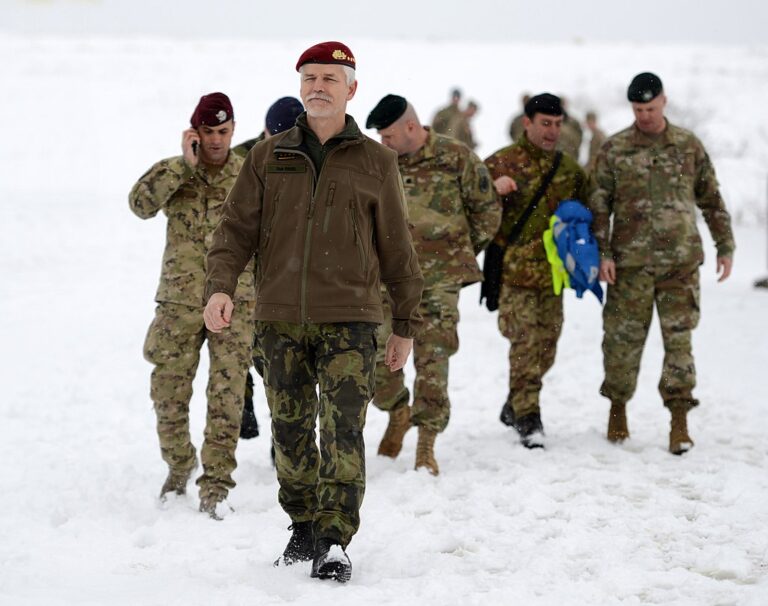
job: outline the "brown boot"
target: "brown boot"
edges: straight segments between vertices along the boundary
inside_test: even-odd
[[[669,450],[672,454],[681,455],[690,450],[695,444],[688,434],[687,423],[687,410],[683,408],[671,408],[671,427],[669,439]]]
[[[628,428],[626,413],[626,408],[625,404],[612,403],[610,408],[607,433],[607,440],[613,443],[620,443],[629,438],[630,434]]]
[[[418,438],[416,450],[416,455],[415,470],[424,467],[433,475],[439,475],[439,468],[434,455],[434,442],[438,433],[420,426],[418,429]]]
[[[411,418],[410,407],[406,405],[389,412],[389,422],[378,449],[378,454],[386,457],[396,458],[402,447],[404,437],[411,425]]]

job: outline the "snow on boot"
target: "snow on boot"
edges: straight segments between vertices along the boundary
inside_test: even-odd
[[[330,579],[336,580],[337,582],[344,583],[350,580],[352,571],[352,565],[344,549],[338,544],[328,539],[323,538],[318,540],[314,555],[311,574],[311,577],[325,580]]]
[[[626,413],[626,406],[623,404],[612,403],[610,408],[607,433],[607,440],[613,443],[620,443],[629,438],[630,434],[628,428]]]
[[[673,408],[671,411],[671,427],[669,439],[669,451],[675,455],[682,455],[691,449],[695,444],[688,434],[687,423],[687,410],[682,408]]]
[[[226,501],[226,496],[215,494],[208,494],[200,498],[199,512],[207,514],[212,520],[221,521],[229,514],[234,512],[234,510]]]
[[[161,488],[161,491],[159,497],[161,501],[165,501],[167,494],[172,492],[180,496],[186,494],[186,486],[198,465],[197,460],[196,459],[193,467],[185,471],[181,471],[170,469],[168,475]]]
[[[501,423],[507,426],[513,427],[515,426],[516,418],[513,407],[508,400],[502,407],[499,419]]]
[[[544,448],[544,431],[540,416],[540,413],[530,413],[519,418],[516,423],[516,428],[519,434],[521,443],[528,449],[540,448]]]
[[[311,521],[295,522],[288,528],[293,532],[281,556],[274,562],[274,566],[286,565],[287,566],[299,562],[312,560],[314,556],[314,550]]]
[[[435,476],[439,474],[439,468],[434,455],[434,444],[437,434],[436,432],[420,426],[418,429],[418,438],[416,450],[416,454],[415,469],[417,470],[424,466],[431,474]]]
[[[404,437],[411,425],[410,420],[411,420],[410,407],[406,405],[393,410],[389,411],[389,422],[378,449],[378,454],[386,457],[396,458],[402,447]]]

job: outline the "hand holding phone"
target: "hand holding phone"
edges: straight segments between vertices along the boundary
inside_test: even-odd
[[[196,129],[190,128],[183,131],[181,145],[184,159],[189,166],[193,168],[197,166],[199,159],[199,135]]]

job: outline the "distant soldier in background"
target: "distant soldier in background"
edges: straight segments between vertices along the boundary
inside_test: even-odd
[[[473,134],[471,125],[471,121],[480,108],[475,101],[469,101],[466,108],[451,118],[446,134],[460,141],[473,150],[477,147]]]
[[[419,310],[426,323],[414,342],[415,381],[413,407],[409,407],[410,394],[405,385],[402,369],[392,374],[384,363],[384,344],[391,331],[391,312],[388,305],[385,309],[385,324],[380,327],[374,405],[390,414],[389,424],[378,449],[380,455],[396,457],[401,450],[404,436],[412,423],[419,428],[415,468],[423,467],[436,476],[440,471],[433,451],[436,436],[446,428],[450,414],[448,383],[449,358],[458,350],[457,324],[459,320],[458,303],[460,288],[482,279],[475,256],[487,246],[499,225],[501,213],[487,168],[479,157],[458,142],[421,125],[413,106],[400,96],[387,94],[368,115],[366,127],[378,129],[383,144],[397,152],[399,169],[403,180],[408,207],[409,225],[425,282]]]
[[[246,141],[234,147],[232,151],[244,158],[255,144],[294,126],[296,119],[304,110],[302,103],[294,97],[283,97],[272,103],[266,114],[264,131],[257,137]],[[240,433],[241,439],[249,439],[259,436],[258,422],[255,413],[253,400],[254,392],[254,379],[249,371],[247,378],[244,407]],[[254,342],[253,364],[259,375],[263,377],[263,360],[258,343]],[[271,455],[274,463],[274,447],[271,447]]]
[[[255,290],[252,261],[239,276],[235,297],[239,311],[233,316],[230,330],[218,334],[206,330],[202,317],[207,253],[227,195],[243,164],[242,158],[229,150],[235,124],[231,102],[222,92],[202,96],[191,118],[191,127],[183,132],[182,145],[183,155],[160,161],[141,177],[129,194],[130,209],[142,219],[154,217],[161,210],[168,216],[167,236],[160,283],[155,299],[158,305],[144,345],[144,357],[155,366],[151,379],[151,395],[157,416],[157,427],[162,457],[170,469],[160,492],[161,499],[168,493],[184,494],[188,480],[197,465],[196,453],[189,434],[189,405],[201,347],[207,340],[210,357],[207,418],[201,457],[204,472],[197,481],[200,491],[200,510],[215,519],[221,519],[217,507],[235,484],[231,475],[236,467],[235,450],[239,435],[247,373],[251,360],[254,331]]]
[[[503,215],[501,227],[493,242],[504,249],[498,322],[501,333],[510,341],[509,360],[509,391],[500,416],[502,422],[515,427],[524,446],[528,448],[544,447],[544,431],[541,419],[539,399],[543,377],[553,364],[563,321],[562,298],[553,292],[552,276],[542,239],[543,232],[549,228],[550,219],[560,202],[570,198],[586,200],[586,175],[573,158],[556,150],[563,120],[564,111],[557,96],[546,93],[531,97],[525,107],[524,134],[512,145],[496,152],[485,160],[498,191],[503,198]]]
[[[659,391],[672,416],[668,451],[679,456],[694,446],[687,429],[687,412],[699,403],[691,394],[696,382],[690,334],[698,323],[700,310],[699,268],[704,258],[701,241],[696,224],[696,207],[701,210],[717,249],[716,269],[721,282],[730,276],[735,246],[728,213],[719,191],[714,168],[701,142],[690,132],[668,122],[664,115],[667,100],[659,76],[646,72],[636,76],[629,85],[627,94],[635,116],[635,124],[609,138],[600,151],[592,177],[595,187],[590,203],[594,216],[594,231],[601,253],[600,278],[609,284],[603,315],[604,333],[603,345],[605,378],[599,392],[611,401],[607,437],[610,442],[621,442],[629,437],[625,406],[634,393],[643,349],[655,306],[659,317],[665,353]]]
[[[597,115],[593,110],[586,113],[585,124],[591,135],[589,146],[589,154],[587,163],[585,169],[589,175],[594,169],[598,153],[606,138],[604,131],[599,128],[597,124]]]
[[[510,123],[509,132],[510,137],[513,142],[517,142],[518,140],[525,131],[523,123],[525,115],[524,109],[530,98],[530,93],[524,93],[521,97],[521,106],[523,110],[520,114],[515,116]]]
[[[459,105],[462,97],[461,89],[455,88],[451,92],[451,101],[449,105],[439,110],[433,118],[432,128],[436,133],[445,134],[449,136],[454,136],[449,130],[453,122],[461,113]]]
[[[255,138],[247,140],[234,147],[232,151],[241,156],[245,157],[250,149],[257,143],[269,137],[284,131],[294,126],[296,119],[304,110],[302,102],[294,97],[287,96],[279,99],[270,106],[266,114],[265,121],[265,127],[261,134]]]
[[[564,111],[561,131],[557,149],[566,153],[570,156],[577,162],[579,162],[580,150],[583,139],[583,131],[578,120],[569,114],[568,112],[565,98],[561,97],[562,106]]]

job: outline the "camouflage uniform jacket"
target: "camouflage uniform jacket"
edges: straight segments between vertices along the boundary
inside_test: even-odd
[[[455,117],[461,113],[460,109],[455,105],[451,104],[438,111],[435,116],[432,123],[432,128],[436,133],[452,136],[449,132],[449,129]]]
[[[379,283],[386,285],[392,302],[393,330],[400,337],[414,337],[422,323],[418,310],[423,281],[406,220],[406,205],[395,152],[363,135],[349,115],[345,131],[322,147],[325,159],[318,171],[301,126],[295,126],[252,147],[229,195],[208,258],[206,298],[217,292],[232,294],[237,276],[251,256],[256,255],[258,295],[255,314],[257,320],[295,323],[384,322]]]
[[[714,169],[702,144],[691,132],[667,123],[667,128],[657,137],[648,137],[633,125],[609,138],[601,149],[592,178],[594,186],[589,205],[594,213],[593,230],[603,258],[613,258],[619,267],[700,265],[704,259],[701,239],[696,224],[696,206],[700,208],[717,247],[717,256],[731,256],[735,247],[729,216],[719,191]],[[611,214],[614,222],[610,228]]]
[[[574,160],[579,161],[580,150],[583,139],[583,131],[578,121],[569,116],[565,115],[563,121],[560,135],[558,140],[557,149],[562,151],[571,156]]]
[[[606,140],[606,135],[601,129],[595,128],[592,132],[589,145],[589,154],[588,161],[585,167],[586,171],[591,174],[595,166],[597,157],[602,146]]]
[[[587,179],[585,173],[573,158],[564,153],[556,173],[516,241],[510,244],[505,255],[505,278],[519,286],[543,288],[551,284],[551,272],[542,240],[542,233],[549,228],[549,221],[560,202],[566,199],[587,200]],[[518,190],[502,198],[503,213],[501,227],[495,238],[497,244],[504,246],[514,226],[527,207],[553,163],[555,152],[546,151],[532,144],[524,133],[517,142],[496,152],[485,160],[493,180],[507,174],[516,182]]]
[[[201,163],[193,170],[181,156],[163,160],[157,163],[144,174],[134,186],[129,195],[130,209],[143,220],[153,217],[161,210],[167,215],[167,231],[160,283],[155,298],[157,302],[175,303],[198,307],[204,304],[203,298],[207,266],[206,256],[212,242],[213,232],[219,221],[226,197],[243,163],[242,157],[230,153],[226,163],[213,176]],[[239,277],[236,298],[240,300],[255,300],[253,269],[251,264]]]
[[[487,168],[479,157],[454,139],[429,130],[429,136],[424,146],[413,154],[399,156],[398,161],[408,204],[410,230],[425,282],[425,289],[453,285],[465,285],[479,281],[482,277],[475,256],[488,245],[498,229],[501,213]]]

